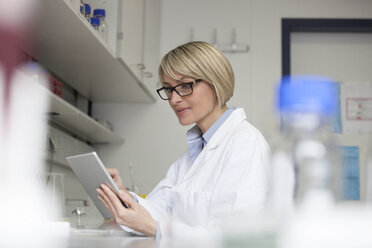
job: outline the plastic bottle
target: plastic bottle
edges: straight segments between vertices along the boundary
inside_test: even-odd
[[[84,3],[84,16],[88,22],[90,22],[91,14],[91,6],[88,4]]]
[[[94,29],[98,31],[99,33],[100,19],[98,18],[92,17],[91,19],[90,17],[90,22]]]
[[[106,13],[105,9],[95,9],[93,13],[93,16],[100,19],[100,24],[99,29],[101,36],[106,43],[108,42],[108,26],[105,20],[106,14]]]

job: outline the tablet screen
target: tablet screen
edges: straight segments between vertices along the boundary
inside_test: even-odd
[[[111,176],[110,176],[102,162],[95,151],[90,153],[83,154],[67,157],[66,159],[79,181],[90,197],[103,217],[106,218],[110,218],[112,217],[110,213],[98,198],[98,192],[95,190],[100,187],[101,184],[105,184],[109,186],[117,194],[119,190],[117,186],[114,182]],[[127,207],[125,203],[122,202],[125,207]]]

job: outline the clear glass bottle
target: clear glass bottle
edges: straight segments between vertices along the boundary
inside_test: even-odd
[[[279,191],[274,194],[279,207],[275,213],[280,213],[279,209],[285,209],[287,205],[292,205],[289,199],[293,198],[294,213],[286,216],[287,222],[277,228],[279,235],[277,248],[348,247],[372,247],[372,238],[370,228],[372,221],[371,211],[363,206],[342,202],[344,194],[343,168],[338,147],[336,141],[331,139],[329,124],[333,115],[338,109],[338,95],[337,84],[328,79],[316,77],[302,76],[296,77],[287,77],[282,80],[278,92],[278,109],[281,115],[282,132],[281,143],[274,149],[273,154],[272,166],[274,171],[273,176],[273,191]],[[289,201],[281,201],[280,196],[281,196]]]
[[[91,14],[91,6],[88,4],[84,3],[84,16],[87,21],[90,22]]]
[[[332,205],[334,201],[340,199],[342,190],[341,183],[341,172],[338,149],[335,142],[330,137],[328,128],[330,119],[337,107],[337,91],[335,83],[325,78],[309,76],[294,76],[283,78],[278,89],[277,100],[277,106],[281,116],[281,137],[273,149],[272,159],[273,177],[273,187],[270,202],[277,215],[284,219],[288,218],[296,207],[313,208]]]
[[[85,5],[83,1],[81,0],[80,1],[80,12],[84,17],[85,15]]]
[[[93,16],[100,19],[100,24],[99,28],[100,34],[103,39],[107,44],[108,40],[108,26],[105,19],[106,15],[106,13],[105,9],[95,9],[93,12]]]
[[[90,22],[94,29],[98,31],[99,33],[100,19],[98,18],[92,17],[91,19],[90,17]]]

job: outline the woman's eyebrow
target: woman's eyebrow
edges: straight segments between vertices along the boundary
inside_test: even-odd
[[[185,83],[181,80],[185,80],[183,79],[188,78],[190,77],[184,76],[178,79],[175,79],[176,82],[180,84],[181,83]],[[172,86],[172,84],[168,82],[164,82],[162,83],[163,87],[166,86]]]
[[[187,76],[184,76],[180,78],[175,81],[182,83],[183,83],[184,78],[185,79],[187,79],[194,80],[192,78]]]

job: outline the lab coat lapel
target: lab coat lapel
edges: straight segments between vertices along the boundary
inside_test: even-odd
[[[206,157],[210,154],[207,152],[206,153],[207,145],[201,152],[195,160],[191,167],[190,168],[185,175],[183,182],[187,181],[189,179],[204,165],[207,160],[208,162],[208,157]]]
[[[211,139],[201,152],[192,165],[185,175],[183,182],[188,180],[200,170],[206,163],[212,159],[216,160],[215,156],[211,157],[214,154],[213,151],[215,149],[221,144],[226,137],[232,133],[234,129],[238,126],[240,122],[246,119],[246,116],[243,109],[239,108],[234,111],[219,128],[214,134]]]
[[[228,136],[233,132],[240,123],[246,119],[245,111],[241,108],[234,110],[231,114],[211,138],[211,139],[207,145],[208,149],[208,150],[212,150],[219,146],[225,139]]]

